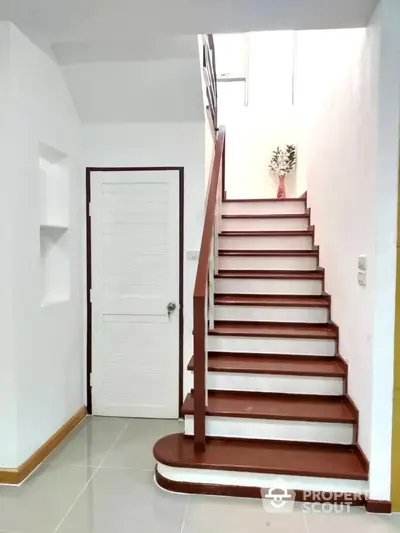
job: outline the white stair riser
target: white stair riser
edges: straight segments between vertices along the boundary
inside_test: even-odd
[[[215,281],[215,293],[220,294],[259,294],[263,295],[267,294],[284,295],[322,295],[322,280],[318,279],[263,279],[241,278],[217,278]]]
[[[222,219],[221,227],[222,231],[262,231],[297,230],[305,230],[308,228],[309,222],[307,218],[301,217],[303,218],[283,218],[261,219]]]
[[[282,257],[276,256],[272,257],[258,256],[219,256],[218,263],[218,268],[224,270],[303,270],[305,271],[316,270],[317,266],[317,257],[308,257],[294,256]]]
[[[301,201],[266,201],[264,202],[222,202],[222,214],[237,215],[259,215],[278,214],[305,214],[305,202]]]
[[[334,356],[336,351],[336,341],[329,339],[280,338],[235,336],[223,335],[208,335],[208,351],[241,353],[282,354],[321,356]]]
[[[220,250],[312,250],[312,236],[252,236],[220,236],[218,240],[218,246]]]
[[[215,437],[278,440],[291,441],[314,442],[340,444],[351,444],[353,441],[353,425],[351,424],[285,420],[279,420],[265,419],[210,416],[206,416],[206,436]],[[194,431],[193,416],[185,415],[185,435],[193,436]]]
[[[337,377],[313,376],[299,376],[287,375],[236,373],[227,372],[208,372],[207,377],[207,386],[209,390],[220,390],[258,392],[267,392],[293,394],[309,394],[337,396],[344,394],[344,383],[342,378]],[[194,388],[193,383],[193,372],[190,372],[190,378],[189,382],[190,388]]]
[[[290,307],[258,306],[216,305],[214,309],[214,314],[215,320],[230,321],[244,321],[267,322],[279,322],[302,323],[318,324],[327,323],[328,319],[328,309],[320,307]]]
[[[277,474],[266,474],[214,469],[196,469],[168,466],[157,462],[157,470],[163,477],[172,481],[197,484],[229,486],[276,488],[277,480]],[[283,475],[279,474],[279,483],[282,483],[287,489],[308,491],[312,492],[365,494],[368,490],[368,482],[360,480],[342,479],[288,475]]]

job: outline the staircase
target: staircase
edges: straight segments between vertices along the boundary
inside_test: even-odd
[[[295,491],[298,500],[310,499],[309,491],[326,491],[333,501],[344,493],[352,494],[352,503],[362,505],[368,486],[368,462],[357,443],[358,411],[347,393],[347,364],[339,354],[339,328],[330,320],[330,296],[324,292],[324,270],[319,265],[319,254],[305,199],[231,200],[224,199],[223,168],[224,139],[220,130],[211,178],[195,296],[194,356],[187,367],[193,377],[193,387],[183,403],[184,433],[166,436],[155,445],[156,479],[159,485],[170,491],[260,497],[260,488],[274,488],[277,483]],[[203,251],[208,260],[205,265],[201,255]],[[205,296],[201,291],[203,283],[206,291]]]

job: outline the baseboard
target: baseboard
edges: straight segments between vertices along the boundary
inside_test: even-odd
[[[369,472],[369,461],[366,456],[359,443],[356,443],[355,446],[357,450],[359,455],[359,459],[360,459],[366,471]]]
[[[9,469],[5,468],[0,468],[0,484],[12,484],[17,485],[24,481],[62,442],[80,423],[87,415],[86,407],[81,407],[59,430],[55,433],[33,454],[22,464],[17,468],[13,468]]]
[[[378,500],[374,500],[366,499],[365,506],[367,512],[373,513],[386,514],[390,514],[392,511],[392,505],[390,501]]]

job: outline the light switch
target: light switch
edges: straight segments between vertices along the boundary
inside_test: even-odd
[[[359,270],[367,271],[367,257],[364,255],[360,255],[358,258],[358,266]]]
[[[199,259],[199,251],[197,250],[187,250],[186,253],[186,259],[194,261]]]

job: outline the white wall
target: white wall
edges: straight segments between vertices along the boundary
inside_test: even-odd
[[[200,79],[198,48],[194,46],[193,57],[175,58],[167,58],[155,61],[99,62],[78,63],[63,67],[64,76],[82,122],[87,123],[118,123],[170,121],[194,122],[201,119],[204,113]],[[192,36],[193,43],[197,46],[197,36]]]
[[[11,94],[10,71],[10,25],[6,23],[0,23],[0,159],[2,163],[2,172],[0,178],[0,219],[2,250],[0,265],[0,292],[1,296],[0,319],[1,328],[0,343],[0,468],[10,465],[15,465],[17,460],[16,426],[17,422],[16,387],[16,361],[14,357],[14,333],[13,315],[14,311],[12,289],[14,278],[12,269],[13,261],[11,250],[13,239],[13,226],[10,222],[13,215],[12,181],[10,179],[13,169],[13,162],[9,132],[11,122],[10,109]]]
[[[391,442],[393,391],[396,270],[398,194],[399,166],[399,132],[400,110],[399,94],[400,80],[400,3],[396,0],[381,0],[380,10],[373,21],[380,34],[378,114],[378,150],[375,171],[375,207],[374,211],[375,265],[374,319],[372,335],[373,357],[371,431],[371,466],[370,473],[371,497],[377,499],[390,499],[391,457]]]
[[[8,78],[11,85],[9,105],[8,141],[12,150],[10,171],[1,173],[2,188],[11,184],[7,201],[12,205],[8,223],[4,222],[3,228],[12,227],[12,242],[3,241],[3,256],[11,258],[13,271],[6,280],[9,284],[12,323],[9,330],[13,335],[13,346],[2,357],[7,357],[7,364],[16,364],[16,382],[15,399],[17,438],[16,454],[4,455],[3,440],[6,435],[2,432],[0,447],[3,467],[16,467],[29,457],[85,403],[82,394],[82,359],[83,311],[81,274],[84,177],[82,170],[77,166],[80,144],[80,124],[58,66],[34,45],[15,26],[7,25],[9,33],[10,60]],[[40,248],[40,209],[39,142],[45,143],[68,155],[68,165],[70,172],[69,194],[70,200],[70,226],[68,230],[71,286],[70,301],[42,308]],[[0,374],[4,373],[3,362]]]
[[[303,105],[300,115],[299,136],[299,194],[306,186],[312,214],[312,223],[316,225],[316,243],[320,245],[321,266],[326,267],[326,291],[332,295],[332,319],[340,326],[340,352],[349,363],[349,393],[360,410],[359,442],[370,460],[370,498],[381,500],[390,500],[391,435],[392,423],[394,315],[396,256],[399,111],[398,90],[400,79],[400,37],[397,30],[400,20],[400,7],[395,0],[383,0],[367,29],[326,32],[304,32],[299,35],[298,93]],[[368,263],[367,286],[363,287],[357,284],[357,256],[366,254]]]
[[[378,39],[375,28],[318,32],[301,32],[298,39],[298,96],[303,105],[304,119],[299,145],[299,181],[307,183],[298,192],[307,188],[308,204],[311,208],[312,222],[316,228],[316,243],[320,245],[320,265],[326,268],[326,291],[332,295],[332,318],[340,326],[340,353],[349,363],[349,392],[360,410],[360,425],[359,442],[366,454],[370,456],[372,340],[374,278],[374,221],[371,215],[374,211],[376,111],[376,66]],[[362,254],[368,257],[368,286],[362,288],[357,282],[357,256]]]
[[[271,176],[268,166],[274,149],[279,145],[296,144],[297,138],[295,109],[292,101],[293,32],[276,32],[249,33],[249,105],[244,107],[244,82],[224,82],[218,84],[219,123],[227,126],[226,179],[228,198],[242,198],[277,197],[277,179]],[[222,61],[229,52],[229,37],[225,41],[223,35],[216,38],[216,48],[217,70],[219,53]],[[293,173],[286,178],[286,191],[288,196],[296,196],[296,177]]]
[[[83,159],[86,166],[100,167],[105,166],[184,166],[184,250],[199,250],[204,218],[204,209],[205,141],[205,122],[194,123],[144,123],[105,125],[84,125],[84,138]],[[186,366],[193,354],[193,290],[197,267],[197,262],[184,258],[184,350],[185,390],[188,391]]]

